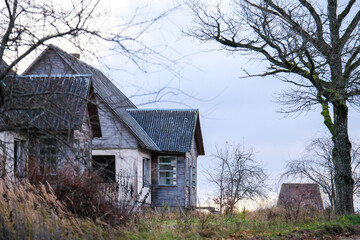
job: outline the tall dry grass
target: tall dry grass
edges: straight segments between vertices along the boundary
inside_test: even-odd
[[[26,180],[20,183],[16,183],[0,179],[0,240],[17,239],[55,239],[104,239],[115,238],[110,235],[111,232],[115,232],[116,228],[107,228],[105,223],[101,224],[91,220],[78,218],[69,211],[64,204],[59,201],[51,187],[47,184],[32,185]]]

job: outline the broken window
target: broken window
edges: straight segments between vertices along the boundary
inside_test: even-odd
[[[39,163],[39,173],[42,174],[50,175],[54,175],[57,173],[58,163],[58,152],[57,143],[56,139],[52,138],[42,138],[44,139],[40,139],[39,154],[39,160],[38,165]]]
[[[143,158],[143,186],[148,187],[150,186],[151,180],[151,163],[149,158]]]
[[[172,186],[176,185],[177,181],[177,157],[167,156],[165,157],[159,157],[159,185],[165,185]]]
[[[104,155],[100,156],[93,156],[93,169],[99,172],[104,182],[108,183],[112,183],[115,182],[115,156],[113,155]]]
[[[27,173],[26,164],[26,141],[18,139],[15,139],[14,142],[14,164],[13,168],[15,176],[18,177],[26,177],[26,171]]]

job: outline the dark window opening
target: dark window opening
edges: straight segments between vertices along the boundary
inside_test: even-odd
[[[99,172],[104,182],[108,183],[112,183],[115,182],[116,171],[115,164],[115,156],[111,155],[109,156],[103,155],[105,156],[93,156],[93,169]]]

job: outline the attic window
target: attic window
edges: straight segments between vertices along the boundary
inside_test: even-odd
[[[167,156],[165,157],[159,157],[159,185],[174,186],[177,184],[176,178],[177,178],[177,157]]]

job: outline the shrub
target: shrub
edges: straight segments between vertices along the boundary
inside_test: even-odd
[[[139,209],[144,204],[148,194],[143,194],[142,189],[139,194],[135,194],[132,186],[128,179],[121,179],[120,184],[116,183],[104,183],[100,174],[96,171],[90,171],[86,170],[81,172],[76,172],[70,167],[65,167],[60,172],[55,181],[52,181],[54,192],[59,201],[63,202],[70,211],[80,217],[87,218],[108,224],[113,226],[127,222],[136,218]],[[121,195],[121,202],[119,199],[119,192]]]
[[[52,182],[55,194],[59,201],[63,202],[70,211],[80,217],[87,218],[113,225],[119,224],[126,220],[122,215],[116,202],[116,197],[115,190],[112,192],[107,192],[103,189],[110,189],[104,187],[101,176],[96,171],[92,172],[86,170],[81,173],[76,174],[74,170],[70,168],[63,168],[55,181]]]

